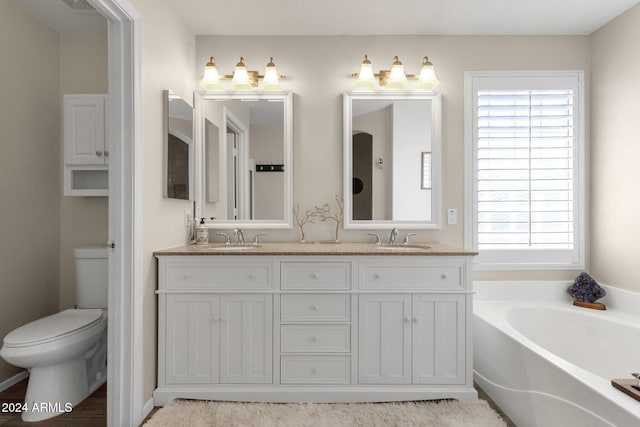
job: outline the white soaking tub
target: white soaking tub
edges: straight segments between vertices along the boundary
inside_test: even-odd
[[[614,426],[625,427],[640,426],[640,403],[611,386],[611,378],[631,378],[631,372],[640,372],[640,295],[606,286],[607,296],[602,302],[607,304],[609,310],[601,311],[572,306],[565,289],[571,284],[565,282],[543,283],[497,283],[475,282],[477,294],[474,303],[474,379],[478,384],[519,427],[536,426]]]

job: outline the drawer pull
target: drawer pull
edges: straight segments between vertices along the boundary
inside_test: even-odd
[[[319,309],[319,305],[318,304],[314,304],[310,306],[311,310],[316,311]]]

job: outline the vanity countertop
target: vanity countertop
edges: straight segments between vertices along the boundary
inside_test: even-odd
[[[391,246],[383,244],[377,245],[370,243],[261,243],[257,246],[246,245],[241,247],[233,244],[229,245],[217,243],[206,245],[186,245],[155,251],[153,256],[210,256],[223,255],[264,256],[270,255],[283,256],[289,255],[294,256],[302,255],[313,256],[374,256],[378,255],[391,256],[476,256],[478,252],[455,248],[435,243],[414,243],[407,245],[398,244]]]

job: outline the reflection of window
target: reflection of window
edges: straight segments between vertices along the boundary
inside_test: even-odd
[[[421,184],[422,182],[421,189],[432,189],[431,172],[431,152],[422,152],[422,177]]]
[[[498,76],[485,74],[473,77],[472,110],[466,120],[472,120],[471,152],[473,168],[472,238],[473,247],[481,253],[477,261],[488,268],[513,268],[517,264],[523,268],[548,268],[554,265],[560,268],[580,268],[583,263],[583,227],[582,172],[581,73],[566,74],[559,76],[542,73],[519,74]]]

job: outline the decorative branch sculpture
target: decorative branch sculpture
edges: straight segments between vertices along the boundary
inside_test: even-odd
[[[301,235],[299,243],[313,243],[305,240],[304,225],[315,222],[315,219],[318,215],[316,210],[310,210],[310,209],[306,211],[304,217],[300,217],[300,208],[297,204],[293,210],[295,217],[297,223],[300,228],[300,233]]]
[[[328,243],[338,243],[340,242],[338,237],[340,224],[342,222],[344,213],[344,199],[340,196],[336,195],[335,199],[337,203],[338,209],[336,213],[332,213],[331,207],[329,203],[325,203],[325,204],[319,207],[317,206],[315,210],[318,217],[324,222],[328,220],[335,221],[335,240],[329,241],[322,241]]]

